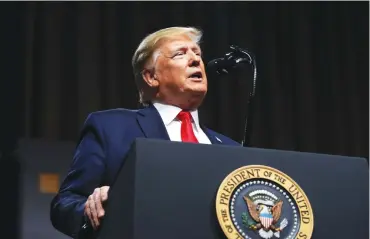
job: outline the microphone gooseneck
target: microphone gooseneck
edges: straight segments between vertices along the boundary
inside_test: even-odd
[[[218,75],[227,74],[231,71],[243,65],[248,64],[253,66],[253,76],[252,89],[248,95],[247,104],[247,112],[245,121],[245,125],[243,139],[241,143],[244,147],[249,145],[252,131],[253,115],[254,108],[253,104],[255,95],[257,78],[257,66],[255,58],[252,53],[247,50],[234,45],[230,45],[231,52],[225,53],[224,57],[215,59],[208,62],[207,68],[213,69]]]

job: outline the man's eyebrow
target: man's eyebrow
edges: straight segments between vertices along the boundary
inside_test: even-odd
[[[177,46],[172,49],[171,48],[171,52],[182,50],[187,49],[191,49],[193,51],[202,52],[201,48],[198,46],[192,46],[180,45],[178,46]]]
[[[192,50],[196,50],[201,52],[202,51],[200,47],[199,46],[196,46],[192,47]]]

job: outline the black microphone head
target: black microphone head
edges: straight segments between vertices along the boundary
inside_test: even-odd
[[[223,58],[216,58],[218,59],[214,59],[208,62],[207,67],[208,68],[212,70],[216,71],[216,73],[221,74],[228,74],[231,68],[234,64],[232,60]]]
[[[224,57],[215,59],[208,62],[207,67],[219,74],[228,74],[231,70],[240,66],[244,64],[255,64],[254,62],[254,58],[248,50],[239,47],[231,44],[230,48],[232,51],[225,54]]]
[[[214,59],[210,61],[207,63],[207,67],[211,68],[216,67],[217,67],[221,64],[224,64],[219,62],[221,62],[225,60],[222,58],[216,58],[218,59]]]

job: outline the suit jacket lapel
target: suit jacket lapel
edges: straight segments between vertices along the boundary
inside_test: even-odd
[[[217,137],[207,128],[203,125],[201,123],[201,127],[204,132],[207,136],[213,145],[214,144],[223,144],[223,142]]]
[[[158,112],[153,105],[151,105],[147,107],[138,111],[137,114],[137,120],[146,138],[152,138],[170,140],[169,136],[161,118]]]
[[[219,138],[214,135],[214,133],[205,126],[202,119],[202,115],[199,113],[198,115],[200,127],[201,127],[203,131],[207,136],[213,145],[214,144],[223,144],[223,143]]]

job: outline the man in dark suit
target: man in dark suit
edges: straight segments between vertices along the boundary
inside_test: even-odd
[[[99,227],[105,212],[103,203],[108,199],[108,191],[118,172],[119,168],[135,138],[143,137],[194,143],[234,145],[239,145],[238,143],[225,136],[215,132],[205,127],[199,122],[197,109],[202,102],[207,92],[207,78],[199,44],[202,34],[198,29],[185,27],[172,27],[157,31],[147,36],[138,47],[133,57],[132,62],[135,78],[140,94],[140,102],[147,107],[139,110],[115,109],[91,113],[87,118],[84,124],[71,167],[57,194],[51,202],[51,220],[54,227],[65,234],[74,237],[85,233],[84,238],[90,237]],[[86,223],[90,226],[89,232],[83,232],[80,227]]]

